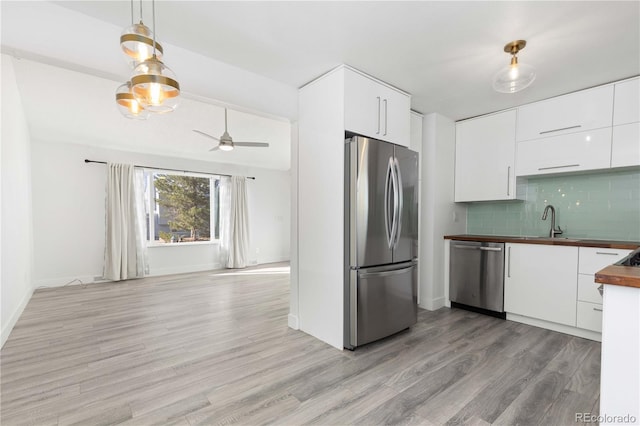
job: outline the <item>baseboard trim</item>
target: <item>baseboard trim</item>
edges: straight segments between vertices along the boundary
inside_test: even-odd
[[[31,298],[35,290],[31,289],[27,291],[20,303],[9,319],[8,323],[2,324],[2,328],[0,338],[0,348],[3,347],[15,325],[22,314],[24,310]]]
[[[297,316],[292,314],[288,314],[288,326],[293,329],[295,330],[299,330],[299,323],[298,318]]]
[[[596,332],[562,324],[555,323],[547,321],[515,314],[507,313],[507,320],[513,321],[551,330],[595,341],[601,342],[601,333]]]
[[[88,284],[92,284],[96,282],[105,282],[106,280],[95,281],[97,276],[92,275],[90,276],[79,276],[65,277],[44,279],[35,281],[35,290],[42,288],[51,288],[67,286],[76,285]]]
[[[423,303],[419,305],[422,308],[430,311],[434,311],[439,309],[445,306],[445,298],[443,297],[439,297],[432,299],[428,299]]]

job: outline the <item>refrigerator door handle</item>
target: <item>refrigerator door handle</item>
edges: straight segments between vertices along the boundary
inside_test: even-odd
[[[389,214],[390,204],[390,197],[391,195],[389,190],[393,180],[393,165],[392,158],[389,158],[389,160],[386,173],[384,193],[384,211],[385,229],[385,233],[387,240],[387,245],[391,250],[392,244],[392,228],[390,223],[391,219]]]
[[[405,273],[413,268],[415,268],[415,264],[404,268],[387,271],[380,272],[376,272],[360,273],[359,277],[361,278],[365,278],[374,276],[379,277],[385,277],[404,274]]]
[[[400,239],[401,232],[402,226],[403,200],[402,183],[402,176],[398,160],[394,156],[394,169],[396,178],[395,185],[395,197],[397,201],[396,205],[396,209],[395,218],[396,223],[393,247],[396,248]]]
[[[390,157],[389,163],[390,165],[393,190],[393,211],[391,233],[391,238],[389,248],[391,249],[395,248],[396,242],[396,237],[398,229],[398,211],[399,207],[398,190],[398,178],[396,170],[395,161],[395,157]]]

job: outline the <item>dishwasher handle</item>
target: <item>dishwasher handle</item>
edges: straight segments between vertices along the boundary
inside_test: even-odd
[[[475,250],[488,251],[501,252],[503,248],[499,247],[490,247],[478,246],[458,245],[454,245],[454,248],[458,249],[469,250]]]

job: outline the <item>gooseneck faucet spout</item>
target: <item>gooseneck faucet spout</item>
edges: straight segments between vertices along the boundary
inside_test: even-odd
[[[546,220],[547,218],[548,211],[551,210],[551,225],[549,233],[549,237],[554,239],[556,235],[559,235],[563,233],[559,225],[557,229],[556,230],[555,223],[555,208],[551,205],[550,204],[545,207],[541,220]]]

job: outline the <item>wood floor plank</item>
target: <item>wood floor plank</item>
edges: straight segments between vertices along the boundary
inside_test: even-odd
[[[0,422],[4,425],[97,425],[104,424],[151,425],[237,424],[246,425],[443,424],[503,424],[535,422],[537,418],[553,424],[566,421],[575,410],[590,410],[597,415],[599,399],[599,344],[542,329],[456,309],[419,310],[418,323],[410,329],[352,351],[340,351],[286,325],[289,308],[289,280],[286,263],[228,271],[211,271],[120,282],[37,290],[0,353]]]

